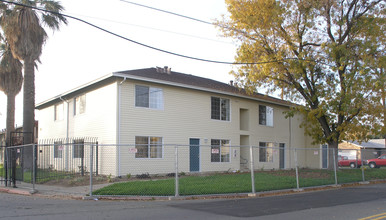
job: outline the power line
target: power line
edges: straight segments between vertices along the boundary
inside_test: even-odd
[[[158,31],[168,33],[195,38],[210,41],[227,44],[232,44],[231,42],[227,42],[209,38],[203,37],[196,35],[187,34],[163,29],[155,28],[147,26],[138,25],[130,23],[113,20],[102,18],[84,15],[71,13],[73,15],[75,15],[93,19],[120,24],[132,26],[146,29]]]
[[[4,2],[6,3],[29,8],[53,14],[59,15],[79,21],[95,28],[112,35],[125,40],[136,44],[147,48],[161,52],[180,57],[188,59],[212,63],[222,64],[237,65],[248,65],[265,64],[270,63],[283,62],[287,60],[300,60],[297,58],[285,58],[280,60],[276,60],[259,62],[253,62],[239,63],[224,61],[209,60],[209,59],[200,58],[184,55],[158,48],[136,41],[115,33],[103,28],[86,21],[82,19],[72,16],[57,12],[44,9],[15,2],[11,2],[6,0],[0,0],[0,2]],[[306,61],[308,60],[304,60],[302,61]],[[313,62],[315,61],[310,61]]]
[[[181,17],[192,20],[200,22],[205,24],[214,25],[213,23],[202,20],[187,16],[183,15],[168,11],[152,7],[148,6],[133,2],[125,0],[120,0],[120,1],[131,4],[136,5],[142,7],[148,8],[154,10],[159,11],[170,14]]]

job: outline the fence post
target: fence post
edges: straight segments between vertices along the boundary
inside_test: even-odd
[[[254,169],[254,160],[253,151],[253,147],[251,144],[250,149],[250,163],[251,177],[252,193],[254,195],[256,194],[255,187]]]
[[[33,168],[32,177],[32,181],[33,187],[31,192],[32,194],[37,192],[35,188],[36,176],[36,171],[37,163],[36,165],[37,161],[36,156],[37,145],[33,144],[33,165],[32,163]]]
[[[297,190],[300,190],[299,183],[298,167],[297,152],[296,148],[295,147],[294,152],[295,167],[296,173],[296,178],[297,186]]]
[[[96,147],[95,151],[96,150],[95,160],[96,168],[96,176],[98,176],[98,152],[99,154],[98,149],[98,141],[96,141],[95,149]]]
[[[8,163],[9,160],[8,155],[8,147],[7,145],[4,149],[4,155],[5,159],[4,163],[5,177],[5,187],[9,186],[8,185],[8,166],[9,168]]]
[[[92,143],[90,146],[90,197],[92,197],[93,185],[93,150],[94,146]]]
[[[179,195],[179,186],[178,171],[178,147],[179,146],[175,145],[175,197],[178,197]]]
[[[365,182],[364,168],[363,164],[364,166],[363,159],[363,154],[362,149],[360,149],[361,159],[362,164],[361,162],[362,167],[361,165],[362,170],[361,168],[362,172],[362,181]]]
[[[81,154],[81,175],[83,178],[84,174],[84,169],[85,171],[84,166],[84,158],[85,160],[84,156],[85,158],[84,147],[84,142],[83,144],[83,148],[81,152],[80,150]],[[78,149],[82,146],[78,143],[77,142]]]
[[[121,147],[122,146],[118,145],[118,177],[121,177]]]
[[[13,147],[11,150],[11,161],[12,165],[11,163],[12,171],[11,169],[12,180],[13,188],[17,188],[16,183],[16,149]]]
[[[337,174],[336,158],[335,154],[336,156],[335,150],[333,147],[332,151],[333,149],[333,156],[334,168],[335,182],[336,187],[338,185]]]

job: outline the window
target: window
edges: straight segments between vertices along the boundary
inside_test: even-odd
[[[77,139],[79,140],[74,140],[73,143],[73,158],[83,158],[84,156],[84,140],[82,139]]]
[[[273,148],[273,143],[265,142],[260,142],[259,145],[259,162],[273,162],[273,153],[272,146]]]
[[[54,158],[62,158],[63,152],[64,146],[63,148],[62,141],[55,141],[54,144]]]
[[[76,97],[74,103],[74,115],[76,115],[84,113],[86,110],[86,95],[83,95]]]
[[[154,109],[163,109],[163,90],[160,88],[156,88],[144,86],[136,85],[135,90],[135,106],[138,107],[142,107]]]
[[[162,158],[162,137],[154,137],[140,136],[136,136],[135,139],[136,149],[137,151],[135,155],[136,158]]]
[[[64,104],[62,103],[58,104],[57,103],[54,107],[54,118],[55,122],[57,120],[63,120],[64,112]]]
[[[230,119],[230,104],[229,99],[224,99],[216,97],[211,97],[211,119],[221,120],[225,121],[229,121]]]
[[[273,126],[273,108],[271,107],[266,106],[262,105],[259,105],[259,123],[260,125]]]
[[[230,162],[230,149],[229,140],[225,140],[213,139],[211,141],[211,162]]]

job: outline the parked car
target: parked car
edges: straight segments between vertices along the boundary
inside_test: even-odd
[[[380,168],[382,166],[386,166],[386,154],[383,154],[377,158],[367,160],[367,162],[370,168]]]
[[[362,160],[358,159],[359,160],[355,159],[348,159],[348,157],[346,156],[339,156],[338,159],[338,166],[343,167],[357,168],[360,168],[362,165]]]

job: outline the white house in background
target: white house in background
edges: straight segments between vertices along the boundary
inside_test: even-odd
[[[343,141],[343,142],[339,144],[339,155],[343,156],[347,156],[350,159],[362,158],[361,154],[362,155],[364,160],[376,158],[382,154],[386,153],[386,139],[369,139],[368,141],[359,143],[358,141]]]
[[[299,127],[303,119],[299,115],[286,119],[283,113],[289,109],[292,103],[261,94],[249,94],[234,86],[209,79],[171,71],[169,67],[163,68],[152,68],[115,72],[38,104],[36,107],[39,111],[39,139],[48,139],[72,137],[97,137],[100,146],[98,161],[100,173],[116,175],[147,173],[153,174],[174,172],[174,148],[171,144],[186,145],[179,148],[179,170],[185,172],[203,172],[247,169],[250,159],[249,148],[239,146],[244,145],[262,146],[267,148],[256,149],[254,153],[254,169],[286,169],[295,167],[293,153],[287,149],[300,148],[314,148],[311,138],[304,135],[304,129]],[[311,151],[299,151],[298,161],[300,166],[322,168],[321,152]],[[68,160],[79,157],[79,149],[74,147],[66,151],[63,147],[55,150],[50,160]]]

